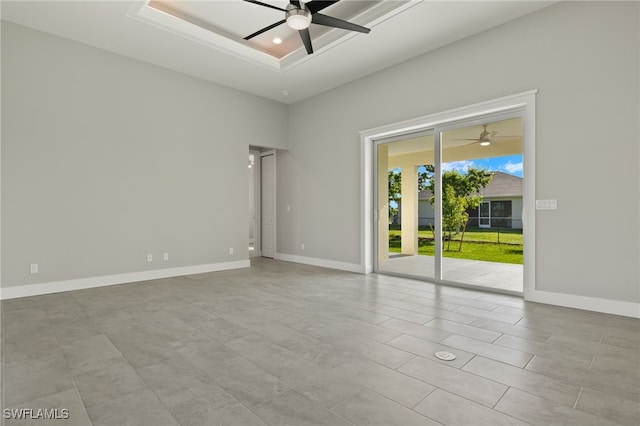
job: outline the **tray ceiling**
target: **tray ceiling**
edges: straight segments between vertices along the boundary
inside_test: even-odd
[[[315,51],[311,56],[307,54],[295,32],[282,25],[251,41],[244,41],[243,37],[284,18],[282,12],[238,0],[175,0],[41,1],[1,0],[2,19],[199,78],[286,103],[294,103],[414,57],[510,21],[548,6],[557,1],[482,1],[385,0],[379,1],[343,0],[324,9],[322,13],[372,28],[369,34],[325,28],[312,24],[310,28]],[[285,0],[260,0],[280,7],[287,4]],[[277,48],[271,41],[277,36],[284,40]]]

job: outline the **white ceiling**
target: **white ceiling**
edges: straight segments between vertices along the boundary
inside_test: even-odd
[[[238,0],[191,1],[186,10],[204,15],[196,17],[211,25],[209,31],[222,26],[225,30],[215,33],[205,30],[206,25],[197,26],[195,31],[176,29],[181,25],[193,25],[193,15],[190,23],[170,17],[179,24],[173,28],[141,18],[139,12],[146,8],[148,1],[54,1],[12,1],[2,0],[2,19],[60,36],[190,75],[286,103],[293,103],[388,67],[418,55],[480,32],[548,6],[557,1],[449,1],[411,0],[391,13],[373,20],[370,34],[353,33],[338,29],[327,31],[325,35],[312,33],[312,37],[327,37],[329,41],[312,55],[306,55],[300,44],[291,55],[275,59],[270,56],[262,62],[249,59],[241,53],[247,46],[235,39],[250,27],[257,31],[253,24],[267,19],[267,24],[283,19],[278,12]],[[354,12],[349,7],[334,5],[321,12],[343,18]],[[251,25],[247,28],[247,18],[241,15],[256,9],[264,9],[273,18],[251,18]],[[281,7],[282,0],[262,0]],[[220,43],[208,43],[209,37],[218,38]],[[395,0],[383,0],[376,3],[400,3]],[[204,16],[206,10],[218,11],[209,16]],[[236,13],[246,5],[248,12]],[[355,2],[359,0],[341,0],[345,2]],[[278,65],[270,66],[274,59]]]

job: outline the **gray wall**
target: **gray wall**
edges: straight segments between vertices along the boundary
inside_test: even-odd
[[[536,198],[558,198],[559,210],[537,212],[537,285],[539,290],[635,302],[640,301],[639,288],[639,113],[639,3],[565,2],[290,106],[233,90],[5,22],[2,26],[2,286],[7,286],[247,259],[247,149],[250,144],[291,150],[278,152],[278,252],[354,264],[360,263],[360,146],[359,131],[531,89],[538,89]],[[28,273],[29,263],[39,263],[41,272],[35,276]],[[159,261],[163,252],[170,252],[170,262]],[[146,263],[147,252],[155,254],[154,263]],[[236,248],[236,255],[228,256],[228,247]],[[593,195],[601,198],[594,210]]]
[[[559,210],[537,212],[536,259],[537,290],[632,302],[640,302],[639,193],[639,64],[640,40],[638,3],[563,2],[483,33],[413,59],[291,106],[289,120],[290,150],[278,158],[278,250],[282,253],[359,264],[361,235],[360,188],[360,146],[359,131],[537,88],[536,199],[557,198]]]
[[[287,107],[283,104],[197,79],[3,21],[2,28],[2,287],[248,259],[248,185],[247,162],[249,145],[286,148]],[[40,274],[29,275],[29,263],[39,263]],[[152,264],[146,261],[147,252],[155,255]],[[162,253],[169,252],[169,262],[162,261]],[[230,246],[236,250],[234,255],[228,255]]]

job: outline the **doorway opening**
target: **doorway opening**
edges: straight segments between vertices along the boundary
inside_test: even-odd
[[[249,241],[248,248],[250,257],[263,257],[274,258],[276,250],[276,205],[275,200],[276,192],[276,150],[265,150],[255,147],[250,147],[248,158],[249,188]]]
[[[260,205],[260,151],[250,149],[248,160],[249,186],[249,257],[257,257],[261,256]]]

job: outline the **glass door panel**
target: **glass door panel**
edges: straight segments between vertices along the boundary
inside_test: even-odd
[[[442,239],[441,258],[441,281],[521,292],[523,288],[522,202],[523,198],[523,134],[522,119],[518,117],[505,120],[477,122],[440,132],[441,154],[440,174],[442,199],[441,216]]]
[[[376,219],[375,230],[376,238],[375,263],[377,272],[389,273],[434,280],[434,224],[434,213],[432,194],[426,187],[433,174],[434,152],[434,134],[420,133],[398,138],[390,142],[376,142]]]

